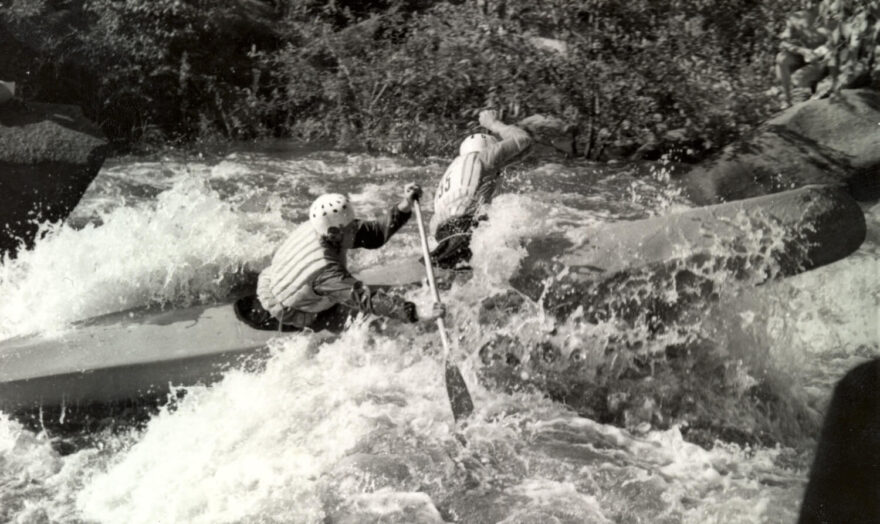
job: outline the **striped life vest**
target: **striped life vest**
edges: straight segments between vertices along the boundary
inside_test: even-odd
[[[297,227],[277,250],[269,267],[260,273],[257,289],[258,298],[265,309],[278,318],[284,310],[289,309],[315,313],[328,309],[335,304],[325,297],[315,294],[310,283],[315,274],[328,265],[319,238],[309,223],[306,222]]]
[[[478,191],[482,194],[486,188],[480,188],[483,176],[484,167],[478,152],[473,152],[455,158],[441,178],[434,197],[434,213],[430,222],[430,230],[432,234],[436,234],[437,228],[449,219],[472,214],[480,202]]]

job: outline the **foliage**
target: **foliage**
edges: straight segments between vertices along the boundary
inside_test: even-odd
[[[538,112],[560,116],[580,126],[579,153],[594,159],[628,155],[645,145],[674,141],[701,150],[713,149],[744,133],[778,109],[780,101],[771,90],[777,37],[787,14],[800,6],[801,1],[719,0],[551,0],[468,0],[454,3],[431,0],[16,0],[0,11],[0,29],[36,51],[32,75],[22,81],[35,98],[78,104],[112,136],[126,143],[182,141],[211,137],[238,139],[274,135],[333,140],[340,144],[411,154],[448,154],[462,135],[476,128],[476,116],[481,108],[497,108],[508,122]],[[837,37],[841,76],[858,67],[873,68],[878,31],[877,0],[844,0],[837,16],[845,18]]]
[[[83,0],[76,2],[18,0],[0,16],[1,25],[18,35],[35,35],[41,60],[33,68],[37,73],[23,82],[35,98],[77,104],[112,137],[125,141],[152,140],[163,142],[214,133],[233,138],[245,138],[262,132],[268,115],[255,108],[261,73],[254,56],[257,48],[277,48],[278,42],[270,32],[262,33],[267,24],[260,19],[263,10],[241,10],[238,0]]]
[[[820,18],[833,28],[829,39],[832,56],[830,62],[836,88],[870,85],[880,89],[880,0],[821,0],[818,7]]]
[[[460,5],[442,3],[413,17],[385,13],[335,32],[329,26],[297,25],[303,46],[278,55],[276,70],[290,93],[309,93],[297,106],[319,108],[315,120],[300,121],[294,128],[303,135],[355,136],[370,143],[409,153],[448,151],[448,143],[467,131],[479,107],[499,108],[507,119],[516,119],[537,111],[564,116],[582,127],[581,150],[587,156],[601,159],[614,144],[625,149],[663,139],[672,130],[702,148],[711,148],[732,139],[771,113],[779,103],[764,93],[771,82],[771,66],[775,52],[774,36],[786,11],[781,7],[768,8],[757,2],[733,10],[724,0],[641,0],[630,2],[591,0],[544,2],[539,8],[527,0],[510,0],[490,6],[470,2]],[[549,37],[567,43],[562,53],[537,46],[535,37]]]

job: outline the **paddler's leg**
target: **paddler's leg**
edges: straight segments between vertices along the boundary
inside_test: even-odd
[[[354,319],[359,314],[358,310],[346,306],[342,304],[336,304],[331,308],[316,314],[314,318],[307,327],[316,332],[326,332],[338,334],[343,332],[348,322]],[[380,327],[384,322],[384,317],[379,316],[370,324],[375,329],[381,331]],[[404,305],[412,308],[401,314],[416,317],[416,312],[415,305],[408,302]],[[379,292],[372,299],[379,301],[384,301],[385,293]]]
[[[372,310],[381,317],[387,317],[411,323],[417,321],[418,317],[415,304],[401,299],[396,299],[381,289],[368,288],[364,285],[356,291],[361,291],[356,300],[370,302],[368,310]],[[315,318],[306,326],[315,331],[326,331],[334,333],[340,333],[344,330],[347,323],[358,315],[360,311],[344,304],[337,304],[329,309],[316,314]]]
[[[275,331],[279,331],[279,325],[278,320],[271,315],[262,305],[256,295],[250,295],[241,298],[234,303],[234,311],[238,319],[252,328],[260,330]],[[285,313],[284,323],[280,330],[285,332],[300,331],[302,328],[291,324],[288,319],[294,312]]]
[[[443,223],[438,227],[436,235],[439,244],[430,254],[432,263],[438,267],[445,269],[459,269],[466,268],[472,254],[470,247],[472,232],[479,220],[485,219],[485,217],[476,220],[471,217],[457,217]]]
[[[448,237],[439,243],[435,250],[431,252],[431,261],[438,267],[445,269],[453,269],[470,260],[472,253],[469,246],[471,238],[469,234],[458,234],[452,237]]]
[[[308,327],[315,331],[327,331],[338,334],[343,331],[347,322],[359,313],[358,312],[341,304],[336,304],[332,307],[317,314]]]
[[[234,311],[238,319],[252,328],[262,330],[278,330],[278,322],[268,311],[264,309],[256,295],[248,295],[237,300],[234,305]]]

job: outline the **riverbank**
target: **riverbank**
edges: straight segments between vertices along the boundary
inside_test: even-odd
[[[636,2],[601,4],[585,1],[537,8],[524,0],[452,3],[427,0],[391,4],[383,2],[275,2],[224,0],[207,9],[196,2],[69,2],[62,5],[13,6],[0,13],[0,39],[11,52],[0,60],[0,71],[18,81],[24,98],[80,105],[88,117],[98,123],[120,151],[147,151],[167,146],[272,137],[331,142],[337,147],[416,156],[450,154],[453,141],[475,129],[478,110],[495,107],[508,122],[538,112],[559,116],[580,129],[576,142],[577,156],[593,159],[653,158],[676,148],[680,157],[691,158],[729,142],[777,111],[780,102],[773,93],[772,65],[781,24],[795,2],[731,7],[721,0],[678,2]]]

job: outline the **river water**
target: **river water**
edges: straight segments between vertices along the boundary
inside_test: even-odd
[[[675,213],[693,206],[671,186],[663,165],[646,166],[552,163],[545,160],[512,169],[474,240],[474,276],[445,290],[455,356],[475,400],[475,415],[465,427],[455,427],[445,391],[436,331],[399,325],[380,333],[358,321],[339,337],[286,334],[271,342],[271,357],[262,371],[229,371],[218,384],[188,388],[183,399],[140,424],[118,424],[72,436],[48,423],[43,430],[0,413],[0,522],[214,523],[221,522],[671,522],[794,522],[812,458],[813,437],[835,381],[855,364],[880,354],[880,205],[864,205],[869,237],[857,252],[840,262],[755,288],[730,281],[721,300],[702,311],[702,349],[721,356],[726,387],[716,388],[717,375],[693,369],[699,389],[688,409],[749,430],[769,427],[777,439],[755,443],[718,434],[698,445],[685,439],[687,427],[650,419],[610,423],[547,397],[540,389],[487,386],[477,349],[499,333],[554,342],[567,357],[599,362],[606,356],[596,346],[612,338],[643,338],[643,347],[669,342],[649,339],[638,327],[599,326],[549,318],[536,304],[524,303],[500,325],[478,322],[482,299],[510,291],[507,282],[524,253],[519,240],[550,230],[576,233],[591,225]],[[448,159],[414,162],[396,158],[307,150],[276,144],[210,156],[172,156],[108,161],[66,225],[45,225],[47,235],[31,250],[0,266],[0,340],[33,332],[60,337],[78,320],[135,307],[172,307],[220,301],[251,273],[265,267],[273,250],[319,193],[348,192],[360,215],[372,216],[399,199],[405,182],[418,181],[431,192]],[[795,406],[811,422],[793,430],[788,420],[765,414],[738,396],[760,381],[774,384],[778,403]],[[417,229],[410,223],[382,250],[352,252],[353,269],[419,253]],[[672,379],[659,375],[640,379],[641,388],[660,394]],[[422,308],[431,306],[425,288],[405,292]],[[599,380],[596,366],[581,366],[584,381]],[[604,386],[615,389],[615,378],[606,373]]]

